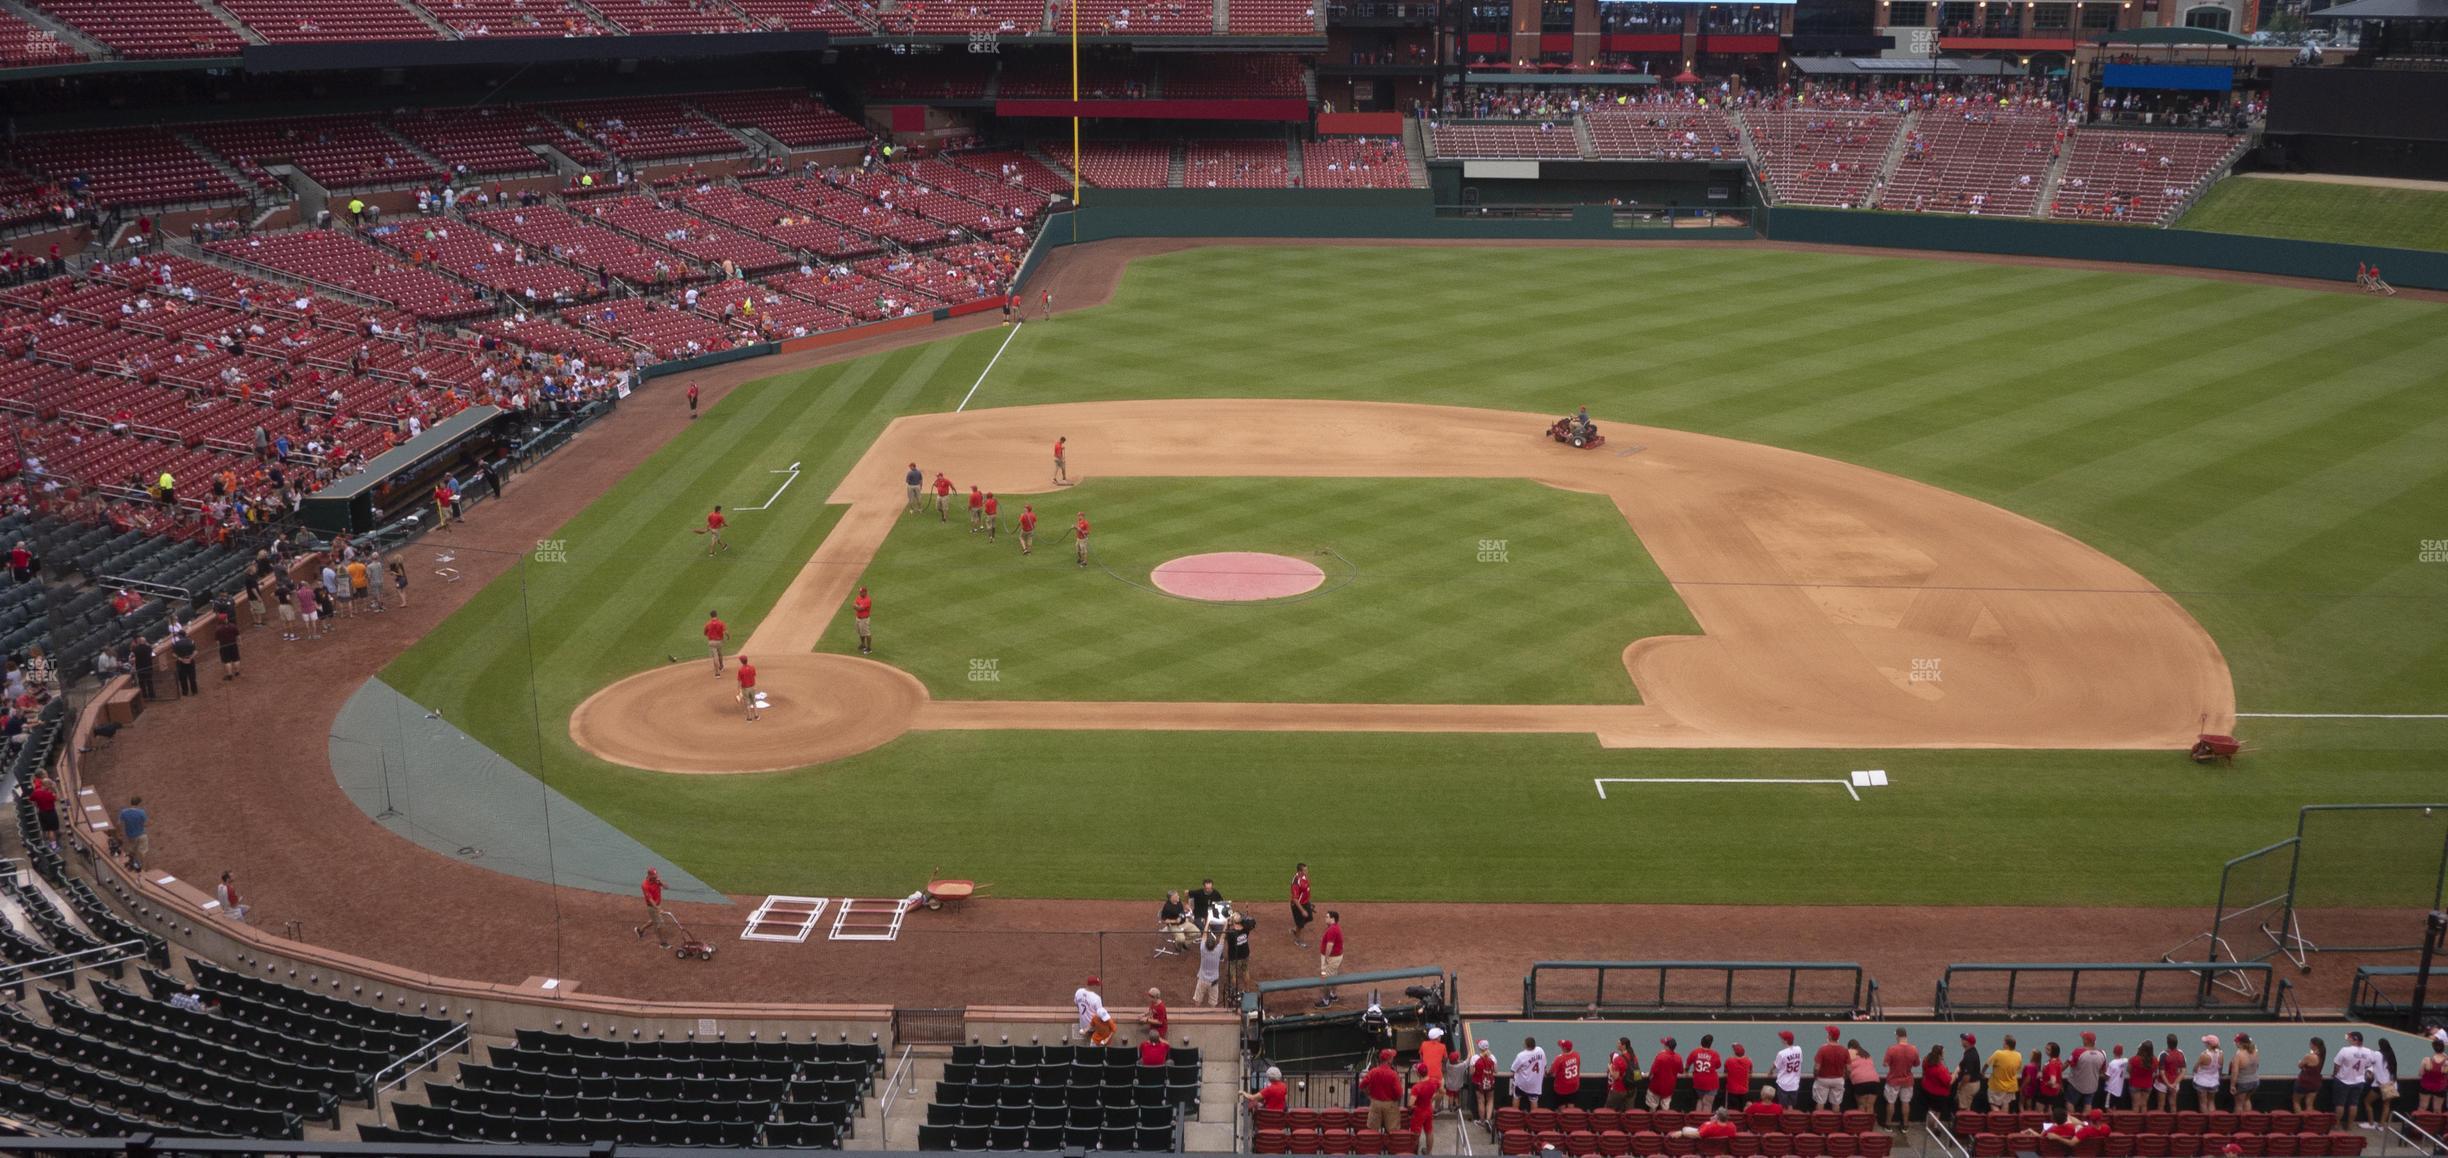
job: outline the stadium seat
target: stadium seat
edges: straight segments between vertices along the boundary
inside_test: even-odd
[[[1500,1132],[1500,1153],[1509,1156],[1527,1155],[1533,1153],[1534,1149],[1532,1137],[1525,1129],[1511,1129]]]

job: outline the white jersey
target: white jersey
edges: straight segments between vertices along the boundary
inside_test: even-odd
[[[1803,1056],[1799,1045],[1788,1045],[1774,1056],[1772,1063],[1772,1072],[1775,1083],[1782,1090],[1795,1091],[1800,1089],[1803,1066]]]
[[[2105,1090],[2109,1097],[2121,1097],[2126,1091],[2131,1060],[2121,1056],[2111,1058],[2107,1063],[2105,1070]]]
[[[1109,1017],[1100,994],[1084,986],[1075,991],[1074,1002],[1078,1017],[1078,1030],[1085,1035],[1094,1021]]]
[[[1512,1086],[1516,1094],[1537,1096],[1543,1092],[1547,1058],[1542,1048],[1530,1047],[1518,1053],[1512,1064]]]
[[[2334,1060],[2333,1078],[2341,1084],[2356,1085],[2368,1083],[2374,1066],[2379,1060],[2377,1052],[2358,1045],[2349,1045],[2339,1050]]]

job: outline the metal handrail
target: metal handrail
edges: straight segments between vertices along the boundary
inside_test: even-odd
[[[2448,1144],[2415,1123],[2410,1116],[2401,1111],[2393,1111],[2388,1129],[2390,1134],[2401,1142],[2428,1155],[2439,1155],[2448,1152]]]
[[[471,1032],[466,1023],[459,1023],[368,1078],[367,1095],[375,1110],[377,1123],[387,1124],[380,1100],[382,1094],[403,1085],[427,1065],[436,1064],[455,1047],[464,1047],[470,1042]],[[385,1075],[399,1069],[399,1075],[386,1081]]]
[[[915,1045],[905,1044],[902,1054],[893,1071],[888,1075],[885,1089],[879,1100],[878,1115],[882,1137],[881,1142],[888,1148],[890,1141],[890,1113],[895,1097],[901,1090],[905,1074],[911,1063]],[[910,1083],[910,1093],[915,1094],[914,1078]]]
[[[143,957],[146,953],[146,944],[141,940],[127,940],[21,963],[0,963],[0,985],[17,986],[29,981],[38,981],[71,974],[82,968],[97,968]],[[111,953],[120,954],[97,960],[80,959]],[[32,969],[49,969],[45,972],[27,975],[22,971]],[[49,967],[66,963],[61,969]]]
[[[1929,1144],[1935,1143],[1940,1153],[1951,1158],[1969,1158],[1969,1150],[1954,1133],[1947,1119],[1936,1115],[1925,1116],[1924,1144],[1923,1149],[1925,1153]]]

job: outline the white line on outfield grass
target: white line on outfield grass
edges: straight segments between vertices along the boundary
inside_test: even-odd
[[[2237,712],[2237,718],[2318,719],[2399,720],[2448,720],[2448,714],[2381,714],[2359,713],[2297,713],[2275,712]]]
[[[1600,799],[1607,799],[1606,784],[1712,784],[1735,785],[1831,785],[1843,788],[1856,803],[1861,797],[1851,781],[1839,779],[1786,779],[1741,777],[1721,778],[1675,777],[1639,777],[1635,778],[1593,778]]]
[[[1016,321],[1005,339],[962,401],[956,408],[956,413],[961,412],[982,385],[988,375],[999,360],[1001,355],[1025,323]]]

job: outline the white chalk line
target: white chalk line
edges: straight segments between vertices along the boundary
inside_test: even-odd
[[[2448,713],[2424,714],[2352,713],[2341,713],[2237,712],[2237,718],[2394,720],[2448,720]]]
[[[1593,778],[1600,799],[1607,799],[1606,784],[1715,784],[1738,785],[1831,785],[1843,788],[1856,803],[1860,801],[1860,795],[1850,780],[1836,779],[1798,779],[1731,777],[1629,777],[1625,778]]]
[[[1025,322],[1015,322],[1010,331],[976,381],[956,409],[956,413],[961,412],[976,393],[999,360],[1002,354],[1023,326]]]
[[[788,476],[766,502],[754,507],[736,507],[735,512],[758,511],[769,509],[799,476],[801,464],[794,461],[789,467],[770,471],[767,473],[786,473]]]

